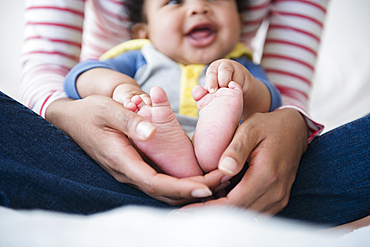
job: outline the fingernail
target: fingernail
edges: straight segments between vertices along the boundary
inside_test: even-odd
[[[214,88],[212,88],[208,91],[212,94],[216,92],[216,89]]]
[[[212,191],[209,189],[196,189],[192,191],[191,195],[196,198],[201,198],[208,197],[212,195]]]
[[[217,187],[215,188],[215,192],[217,192],[223,189],[224,189],[232,183],[228,181],[227,181],[223,183],[222,183]]]
[[[151,99],[146,97],[142,97],[143,102],[147,105],[149,105],[147,106],[151,105]]]
[[[230,180],[233,176],[226,175],[222,177],[224,178],[221,179],[221,184],[225,182]]]
[[[224,158],[219,166],[219,168],[222,172],[223,171],[228,174],[233,175],[236,169],[237,169],[238,163],[233,159],[229,157],[225,157],[227,158]]]
[[[136,129],[137,134],[141,136],[141,137],[145,139],[149,137],[153,132],[155,129],[155,127],[151,124],[147,122],[143,121],[139,123]]]

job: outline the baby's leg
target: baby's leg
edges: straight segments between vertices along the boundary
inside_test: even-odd
[[[133,141],[137,147],[165,173],[177,177],[187,177],[191,176],[202,175],[203,173],[196,160],[192,144],[189,138],[183,130],[177,120],[175,115],[172,110],[166,94],[162,88],[158,87],[153,87],[150,93],[152,104],[152,106],[148,106],[140,100],[140,97],[136,97],[132,99],[132,102],[136,104],[138,108],[138,114],[145,117],[156,126],[156,132],[154,136],[151,140],[145,142]]]
[[[208,172],[217,168],[220,157],[232,139],[236,128],[241,119],[243,104],[243,93],[239,84],[235,82],[230,82],[227,88],[221,88],[212,94],[200,86],[193,87],[193,98],[197,101],[197,105],[199,112],[199,118],[193,138],[193,143],[197,159],[200,166],[204,172]]]

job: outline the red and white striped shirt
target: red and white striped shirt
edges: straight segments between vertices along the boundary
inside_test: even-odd
[[[67,97],[63,90],[64,77],[72,67],[82,60],[89,59],[96,59],[107,50],[124,41],[130,39],[129,27],[130,23],[124,11],[124,3],[119,0],[26,0],[25,21],[25,37],[22,56],[22,68],[21,101],[36,112],[43,116],[49,104],[58,99]],[[292,107],[298,109],[309,118],[306,113],[309,96],[316,58],[323,26],[328,0],[250,0],[248,8],[245,12],[242,39],[246,44],[250,45],[263,21],[269,18],[269,25],[265,42],[261,63],[265,69],[271,82],[275,84],[282,94],[284,107]],[[323,126],[308,120],[311,133],[317,133]]]

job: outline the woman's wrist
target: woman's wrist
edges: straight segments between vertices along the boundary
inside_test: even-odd
[[[45,118],[54,125],[64,131],[65,131],[66,128],[69,121],[68,120],[69,116],[66,116],[66,113],[69,113],[68,106],[75,100],[73,100],[69,98],[64,98],[55,101],[51,103],[48,107],[45,112]]]
[[[323,131],[324,127],[325,126],[313,120],[311,116],[302,108],[295,105],[285,105],[278,108],[281,109],[293,109],[297,111],[295,112],[299,112],[304,119],[305,121],[308,133],[308,141],[309,143],[317,136]]]
[[[292,126],[290,130],[296,134],[294,135],[297,139],[301,141],[302,145],[302,154],[306,151],[308,143],[309,131],[306,121],[305,116],[302,115],[301,112],[293,108],[282,108],[284,109],[279,109],[274,111],[274,112],[281,114],[281,116],[284,120],[285,121],[289,121],[289,126]]]

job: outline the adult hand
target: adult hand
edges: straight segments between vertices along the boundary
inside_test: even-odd
[[[306,150],[308,142],[308,133],[306,124],[304,119],[300,113],[293,109],[283,109],[268,113],[263,114],[259,113],[253,115],[242,123],[238,128],[232,141],[220,159],[219,168],[222,172],[228,175],[237,175],[242,169],[246,161],[249,163],[249,167],[236,186],[224,197],[214,200],[207,201],[202,205],[224,204],[244,208],[273,215],[279,212],[287,205],[292,185],[295,179],[296,174],[301,156]],[[194,204],[191,206],[197,206],[200,204]]]
[[[128,136],[133,139],[143,141],[148,140],[154,135],[155,129],[153,125],[146,119],[127,109],[120,104],[109,97],[101,96],[91,96],[84,99],[75,101],[68,99],[63,99],[53,102],[48,108],[46,114],[47,119],[70,136],[82,149],[110,174],[120,182],[129,184],[139,189],[153,198],[163,201],[172,205],[177,205],[193,201],[199,198],[207,197],[211,195],[211,189],[219,185],[221,180],[224,175],[218,171],[212,173],[206,176],[201,176],[185,179],[179,179],[168,176],[164,174],[157,173],[153,168],[143,161],[141,157],[131,144]]]

